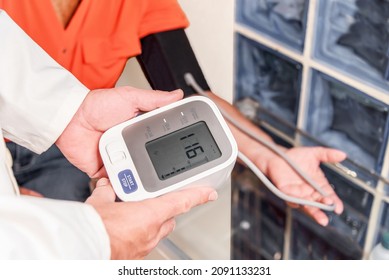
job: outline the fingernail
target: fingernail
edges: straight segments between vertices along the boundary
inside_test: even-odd
[[[169,93],[179,94],[177,93],[183,94],[183,93],[182,89],[177,89],[172,91]]]
[[[214,191],[211,193],[210,194],[208,198],[209,201],[214,201],[218,199],[218,193],[215,191]]]
[[[328,220],[324,218],[319,220],[319,224],[325,227],[326,226],[328,225]]]
[[[98,180],[96,184],[96,187],[100,187],[104,186],[109,185],[109,180],[106,178],[102,178]]]
[[[339,149],[339,154],[340,154],[345,157],[347,157],[347,153],[343,151],[340,151]]]
[[[335,208],[335,213],[339,215],[342,214],[343,210],[344,209],[340,207],[336,207],[338,208]]]

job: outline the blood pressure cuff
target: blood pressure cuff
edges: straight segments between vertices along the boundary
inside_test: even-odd
[[[149,35],[141,39],[142,49],[142,53],[137,58],[148,81],[153,89],[171,91],[179,88],[183,90],[186,97],[197,92],[185,83],[184,74],[190,72],[203,90],[210,90],[187,37],[183,29],[176,30],[168,31]]]

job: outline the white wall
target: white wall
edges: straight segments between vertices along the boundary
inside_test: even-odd
[[[234,0],[178,0],[187,15],[191,24],[187,31],[188,36],[190,40],[196,56],[209,84],[214,92],[230,101],[232,100],[233,84],[233,38]],[[137,64],[136,59],[131,59],[128,63],[126,68],[122,76],[118,81],[118,85],[123,85],[127,84],[143,88],[149,88],[148,84]]]
[[[187,31],[188,35],[195,53],[197,57],[209,84],[214,92],[221,96],[231,100],[233,89],[233,34],[234,12],[234,0],[179,0],[180,4],[187,15],[191,24]]]

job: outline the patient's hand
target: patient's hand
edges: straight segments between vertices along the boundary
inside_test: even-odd
[[[313,180],[317,183],[328,196],[324,197],[303,180],[282,158],[276,156],[268,162],[268,166],[267,175],[280,190],[291,196],[319,202],[326,204],[331,204],[335,203],[336,206],[335,213],[340,214],[343,210],[343,204],[331,186],[320,168],[320,163],[329,162],[334,163],[342,161],[346,158],[346,154],[338,150],[320,147],[296,147],[286,151],[287,156],[294,162]],[[320,224],[324,226],[328,225],[328,218],[322,210],[314,207],[302,206],[303,211],[310,216]],[[297,205],[289,204],[293,207],[297,207]]]

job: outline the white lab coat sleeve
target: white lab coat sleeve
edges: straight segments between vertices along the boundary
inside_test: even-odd
[[[104,227],[98,215],[92,206],[81,203],[38,198],[23,196],[19,197],[7,196],[1,196],[0,201],[0,259],[109,259],[110,255],[110,247],[109,240]]]
[[[9,17],[5,12],[0,10],[0,126],[6,137],[37,152],[41,152],[51,146],[65,128],[89,91],[67,71],[58,65],[21,30]],[[12,182],[5,178],[12,178],[12,174],[8,174],[7,170],[5,149],[3,138],[0,132],[0,176],[5,180],[0,180],[1,184],[0,189],[0,259],[20,258],[25,259],[108,259],[110,255],[110,244],[108,235],[101,219],[92,206],[81,203],[52,200],[43,198],[19,197],[11,194]]]
[[[35,152],[40,153],[46,150],[55,142],[67,125],[85,97],[89,90],[84,86],[71,74],[57,63],[33,41],[24,32],[5,12],[0,10],[0,118],[4,136],[17,143]]]

